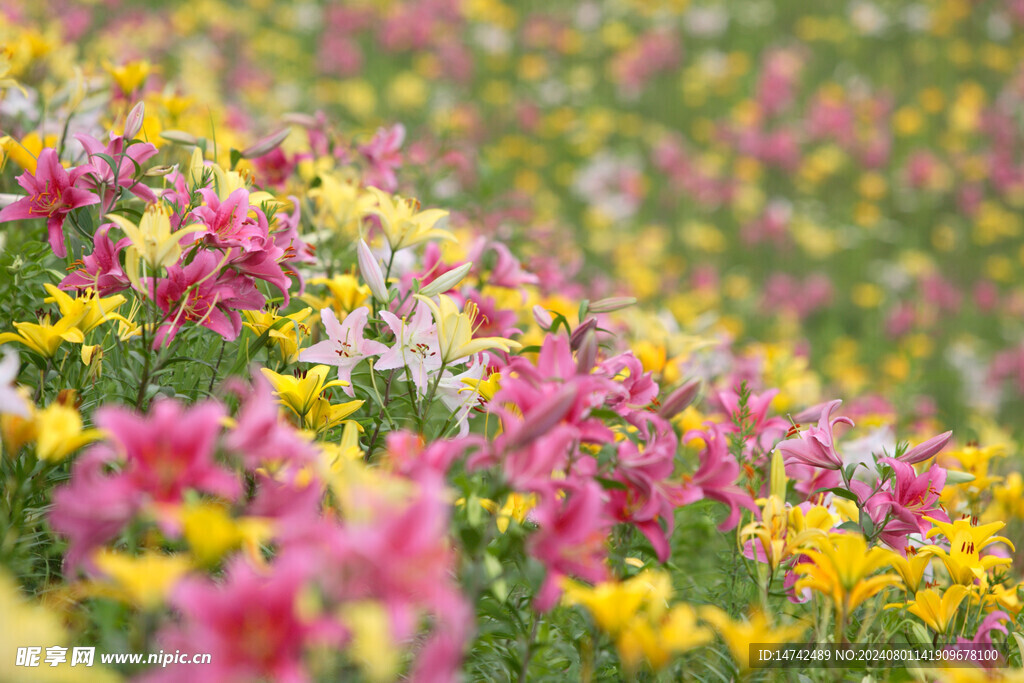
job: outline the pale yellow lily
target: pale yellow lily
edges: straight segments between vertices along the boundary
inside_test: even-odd
[[[446,295],[438,295],[439,304],[430,299],[416,294],[416,298],[426,304],[432,313],[436,324],[442,363],[446,364],[489,349],[498,348],[506,352],[522,347],[518,342],[500,337],[489,337],[473,338],[474,327],[477,310],[475,304],[468,302],[464,312],[460,313],[454,301]]]

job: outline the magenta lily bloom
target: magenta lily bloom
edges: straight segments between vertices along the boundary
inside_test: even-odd
[[[157,154],[158,150],[152,143],[136,143],[125,149],[125,141],[123,136],[110,133],[110,140],[106,146],[98,140],[87,134],[79,133],[74,136],[85,150],[91,161],[91,167],[83,179],[83,184],[93,190],[99,190],[100,184],[107,185],[102,197],[104,215],[109,211],[116,197],[116,193],[112,191],[114,186],[123,187],[145,202],[150,203],[156,201],[156,196],[152,189],[143,183],[135,181],[135,176],[142,164]],[[114,168],[103,158],[99,154],[107,155],[116,162]],[[116,163],[123,153],[124,157],[118,167]],[[117,172],[116,183],[114,176]]]
[[[244,252],[258,251],[263,249],[269,238],[269,227],[265,216],[262,211],[257,211],[255,217],[250,215],[249,191],[244,188],[235,189],[222,203],[216,192],[208,188],[199,190],[205,204],[192,211],[192,215],[206,226],[206,230],[197,233],[197,237],[204,237],[207,244],[220,248],[238,247]]]
[[[722,532],[733,528],[738,524],[741,514],[740,507],[757,512],[757,507],[751,495],[735,484],[740,474],[740,465],[728,450],[727,439],[721,426],[708,423],[706,431],[696,430],[687,433],[683,438],[687,441],[696,436],[702,438],[706,445],[700,456],[701,464],[697,471],[691,476],[684,475],[681,494],[678,501],[678,505],[687,505],[706,498],[718,501],[729,506],[729,515],[718,527]]]
[[[100,226],[94,236],[94,250],[92,254],[83,257],[81,265],[67,275],[61,282],[59,288],[67,290],[81,290],[91,289],[97,292],[99,296],[105,297],[129,288],[130,282],[120,263],[119,254],[131,241],[126,237],[115,243],[109,238],[109,231],[115,224],[107,223]]]
[[[854,422],[846,417],[831,418],[831,412],[843,402],[839,400],[833,400],[823,406],[817,426],[813,426],[801,432],[798,439],[783,441],[776,447],[782,454],[787,464],[797,463],[823,469],[840,470],[844,465],[843,459],[834,447],[833,429],[836,424],[843,423],[853,426]]]
[[[73,169],[69,172],[63,168],[54,149],[46,148],[39,154],[35,176],[27,171],[17,178],[18,182],[29,195],[0,210],[0,222],[46,218],[50,246],[58,257],[66,256],[63,229],[63,224],[68,213],[78,208],[98,203],[101,199],[92,192],[75,186],[92,167],[82,166]]]
[[[165,314],[165,319],[156,336],[155,344],[159,345],[174,338],[180,328],[188,322],[195,322],[216,332],[229,341],[237,338],[242,326],[239,310],[258,310],[264,305],[265,299],[252,280],[229,269],[222,269],[218,272],[219,260],[215,254],[207,251],[200,251],[188,266],[175,265],[168,268],[167,278],[157,281],[154,299]]]

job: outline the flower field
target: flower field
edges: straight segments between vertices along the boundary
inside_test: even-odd
[[[377,681],[1024,681],[1021,579],[1024,562],[1024,452],[1024,4],[1018,0],[851,0],[837,3],[755,0],[361,0],[139,2],[132,0],[8,0],[0,19],[0,681],[278,682]]]

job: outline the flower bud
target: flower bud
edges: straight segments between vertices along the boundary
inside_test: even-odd
[[[388,290],[380,264],[364,240],[359,240],[357,248],[357,259],[360,272],[364,280],[369,287],[373,296],[381,302],[386,304],[389,300]]]
[[[577,374],[589,374],[593,367],[597,359],[598,349],[597,335],[595,329],[589,329],[583,336],[578,349],[576,363]]]
[[[128,140],[133,139],[138,135],[142,128],[145,112],[145,106],[144,102],[140,101],[131,109],[126,118],[123,137]]]
[[[636,297],[612,297],[599,300],[589,304],[589,310],[594,313],[608,313],[626,308],[637,303]]]
[[[696,399],[701,387],[701,382],[698,378],[685,383],[672,392],[666,399],[659,410],[659,415],[666,419],[670,419],[684,410]]]
[[[578,392],[577,384],[573,383],[564,385],[557,391],[539,402],[535,406],[526,416],[524,420],[512,434],[509,441],[504,446],[506,451],[518,449],[526,446],[549,431],[565,417],[575,402]]]
[[[165,140],[172,143],[187,146],[193,146],[198,145],[199,141],[196,137],[189,134],[183,131],[175,130],[165,130],[160,133],[160,137]]]
[[[915,464],[927,460],[935,455],[945,447],[951,439],[952,431],[948,431],[924,442],[910,449],[900,456],[898,460],[908,464]]]
[[[291,128],[285,128],[275,133],[267,136],[261,139],[246,149],[242,150],[240,154],[242,158],[251,159],[260,157],[270,152],[281,144],[290,135]]]
[[[582,342],[588,331],[596,330],[597,326],[597,322],[596,318],[588,318],[573,331],[570,338],[570,348],[575,351],[578,350]]]
[[[547,330],[552,326],[553,320],[549,311],[538,304],[532,308],[532,313],[535,320],[542,329]]]
[[[428,284],[422,287],[419,291],[422,296],[432,297],[450,290],[459,285],[473,266],[473,262],[468,262],[443,274]]]

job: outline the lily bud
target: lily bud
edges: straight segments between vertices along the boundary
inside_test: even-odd
[[[298,125],[310,128],[317,126],[317,121],[315,117],[306,113],[296,112],[291,112],[283,114],[282,119],[285,123]]]
[[[666,419],[670,419],[684,410],[694,401],[698,394],[702,384],[698,378],[685,383],[670,394],[663,403],[659,411],[659,415]]]
[[[565,417],[574,404],[579,388],[574,384],[567,384],[547,398],[539,402],[529,413],[505,445],[505,450],[514,450],[528,445],[533,441],[547,433]]]
[[[951,439],[952,431],[948,431],[924,442],[910,449],[897,459],[908,464],[915,464],[927,460],[935,455],[945,447]]]
[[[420,289],[419,293],[424,296],[428,297],[432,297],[450,290],[460,284],[473,266],[473,262],[467,262],[456,268],[445,273]]]
[[[542,329],[547,330],[552,326],[553,320],[549,311],[538,304],[532,308],[532,312],[534,319]]]
[[[172,143],[187,146],[193,146],[198,145],[199,139],[183,131],[175,130],[165,130],[160,133],[160,137],[165,140]]]
[[[143,174],[148,177],[164,176],[174,170],[174,166],[164,165],[149,168]]]
[[[126,118],[124,130],[124,139],[133,139],[138,135],[142,128],[145,112],[145,107],[144,102],[140,101],[131,109]]]
[[[373,296],[381,302],[386,304],[389,300],[388,290],[380,264],[364,240],[360,240],[357,249],[357,259],[360,272],[364,280],[369,287]]]
[[[268,153],[280,145],[290,135],[291,128],[285,128],[275,133],[267,136],[258,141],[251,146],[241,151],[240,156],[247,159],[258,158]]]
[[[770,495],[774,496],[784,502],[788,480],[785,473],[784,459],[782,454],[777,448],[772,455],[770,471]]]
[[[612,297],[599,300],[589,304],[589,310],[594,313],[608,313],[623,309],[638,303],[636,297]]]
[[[588,318],[572,332],[570,339],[570,348],[575,351],[579,349],[581,343],[588,332],[597,328],[597,322],[596,318]]]
[[[576,364],[577,374],[589,374],[595,363],[597,358],[598,349],[597,334],[593,329],[589,329],[584,335],[580,343],[577,353],[577,362]]]

